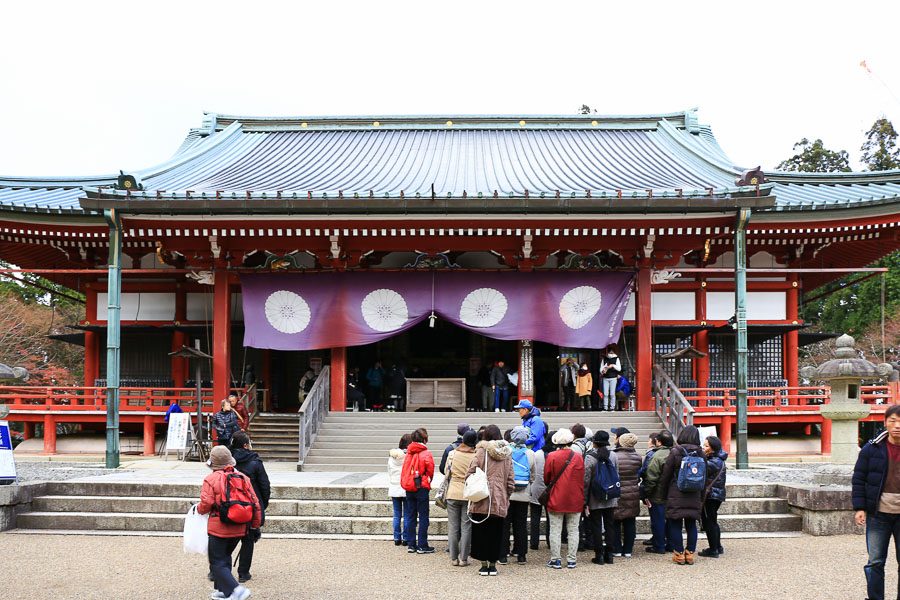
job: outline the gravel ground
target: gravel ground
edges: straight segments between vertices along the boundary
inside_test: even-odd
[[[695,567],[673,566],[669,557],[643,554],[632,559],[617,559],[613,566],[594,566],[588,553],[580,553],[578,569],[555,571],[546,568],[547,549],[529,553],[527,566],[501,566],[498,578],[478,578],[476,566],[453,568],[440,543],[436,555],[409,555],[389,542],[262,539],[256,550],[253,580],[247,584],[255,598],[279,599],[310,598],[495,598],[584,597],[616,599],[656,599],[739,598],[743,600],[864,598],[865,545],[863,536],[805,537],[725,541],[727,554],[717,560],[698,558]],[[204,556],[182,554],[181,538],[160,538],[24,535],[5,533],[0,538],[7,549],[3,570],[13,575],[15,594],[21,598],[64,599],[207,599],[212,587],[205,579],[207,565]],[[897,565],[891,556],[888,566],[888,598],[897,584]]]
[[[52,481],[61,481],[76,478],[111,474],[111,471],[101,467],[96,463],[59,462],[41,461],[17,461],[16,468],[19,482]],[[114,472],[127,472],[129,471],[120,469]]]

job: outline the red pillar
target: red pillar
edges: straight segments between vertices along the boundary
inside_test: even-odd
[[[703,388],[708,387],[710,371],[709,348],[709,331],[704,329],[695,333],[694,347],[698,350],[708,355],[694,360],[694,378],[697,383],[697,387]],[[706,289],[706,283],[704,279],[700,283],[700,287],[695,293],[695,319],[705,325],[706,319],[707,304]]]
[[[788,387],[799,387],[799,331],[795,330],[783,335],[783,371]],[[787,279],[792,283],[786,294],[786,318],[794,324],[799,324],[799,278],[797,274],[791,274]],[[798,399],[791,399],[789,404],[796,404]],[[796,390],[790,392],[796,395]]]
[[[331,396],[330,405],[330,410],[342,412],[346,410],[347,365],[347,353],[345,347],[331,348],[330,381],[330,392]]]
[[[54,415],[44,415],[43,438],[43,446],[44,444],[43,454],[56,454],[57,449],[56,446],[57,439],[56,430],[56,419]]]
[[[636,323],[637,330],[636,353],[636,389],[637,409],[642,411],[653,410],[654,406],[651,387],[652,383],[653,350],[652,343],[651,298],[651,272],[649,266],[643,266],[638,270],[637,281]]]
[[[723,450],[730,453],[731,449],[732,428],[731,417],[729,416],[724,416],[720,424],[719,432],[719,436],[722,443]]]
[[[26,440],[34,438],[35,427],[34,422],[23,422],[23,439]]]
[[[820,450],[823,455],[831,455],[832,427],[832,421],[827,419],[823,419],[822,423],[821,442],[821,446]]]
[[[152,415],[145,415],[143,423],[143,456],[151,456],[155,455],[155,424]]]
[[[184,387],[186,379],[188,378],[188,359],[177,357],[171,357],[171,377],[175,387]],[[187,320],[186,307],[186,293],[181,284],[177,284],[176,289],[175,318],[176,325],[182,324]],[[188,341],[188,336],[184,331],[177,330],[173,331],[172,344],[171,348],[173,352],[179,350],[182,346],[186,346]]]
[[[231,338],[230,315],[230,302],[231,298],[228,274],[224,269],[216,269],[215,274],[213,308],[213,374],[213,400],[215,405],[227,397],[231,386],[230,357]]]
[[[98,332],[94,331],[84,331],[84,346],[85,357],[84,364],[83,385],[86,387],[93,387],[99,377],[99,341]],[[86,324],[96,324],[97,310],[97,290],[90,284],[85,285],[85,314]]]

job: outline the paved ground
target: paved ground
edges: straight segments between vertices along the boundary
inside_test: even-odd
[[[278,599],[351,598],[542,598],[590,597],[616,599],[690,599],[705,598],[846,600],[866,597],[862,567],[865,561],[864,540],[862,536],[841,536],[727,541],[727,555],[717,560],[699,558],[695,567],[678,567],[662,556],[641,555],[630,560],[618,559],[614,566],[592,566],[586,553],[580,554],[578,569],[555,571],[545,568],[546,548],[530,554],[528,565],[501,567],[499,578],[478,578],[476,567],[452,568],[441,544],[434,556],[413,556],[387,542],[358,541],[262,540],[258,546],[250,589],[254,598]],[[212,589],[205,579],[206,565],[203,556],[182,554],[180,538],[146,538],[22,535],[0,533],[0,541],[6,549],[3,566],[17,597],[49,599],[205,599]],[[897,565],[891,557],[889,564],[888,597],[896,586]]]

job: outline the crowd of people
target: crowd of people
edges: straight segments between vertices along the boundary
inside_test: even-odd
[[[437,468],[444,476],[434,502],[446,508],[448,519],[448,549],[452,566],[469,567],[471,559],[480,562],[479,575],[497,576],[497,565],[506,565],[514,557],[518,564],[526,564],[528,551],[539,549],[542,518],[546,518],[547,543],[550,549],[550,569],[577,568],[579,550],[593,550],[592,564],[612,564],[616,557],[633,558],[641,502],[648,506],[652,536],[644,544],[646,553],[671,555],[675,565],[694,565],[696,555],[715,559],[723,553],[717,512],[725,498],[727,454],[715,435],[702,440],[696,426],[683,427],[676,441],[668,430],[650,434],[644,455],[637,453],[638,438],[624,427],[592,432],[581,423],[548,433],[538,410],[527,400],[515,405],[524,423],[503,433],[493,424],[473,430],[465,423],[458,424],[458,438],[444,450]],[[431,489],[435,480],[435,460],[428,447],[428,431],[421,427],[403,436],[388,457],[389,494],[393,502],[393,542],[411,554],[428,554],[436,552],[428,539]],[[708,548],[698,552],[698,522],[707,534]],[[564,537],[567,542],[565,558],[561,552]]]

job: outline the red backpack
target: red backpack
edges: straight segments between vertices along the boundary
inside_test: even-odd
[[[422,487],[422,480],[420,470],[419,472],[420,457],[419,452],[415,454],[407,454],[401,473],[400,485],[406,492],[416,492]]]
[[[247,524],[252,522],[255,510],[253,500],[252,484],[246,476],[238,472],[224,473],[224,499],[217,504],[218,516],[222,522],[232,524]]]

